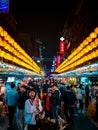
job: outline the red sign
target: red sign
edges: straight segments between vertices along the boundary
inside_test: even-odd
[[[60,53],[62,56],[65,52],[64,51],[64,41],[60,41]]]
[[[60,65],[61,59],[60,55],[57,55],[57,67]]]

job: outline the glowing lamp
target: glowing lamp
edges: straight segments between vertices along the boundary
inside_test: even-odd
[[[98,57],[98,48],[95,52]]]
[[[84,40],[83,43],[84,45],[88,45],[88,41],[86,40]]]
[[[0,33],[1,33],[3,29],[0,25]]]
[[[90,35],[91,38],[96,38],[97,36],[98,35],[94,32],[93,31]]]
[[[64,51],[64,41],[60,41],[60,53],[62,56],[65,52]]]
[[[95,42],[98,46],[98,38],[97,39],[96,37]]]
[[[98,34],[98,27],[96,27],[94,31],[96,31],[94,32]]]
[[[8,35],[6,31],[3,32],[4,37],[6,37]]]
[[[87,37],[86,40],[86,41],[91,42],[92,40],[92,38],[91,37]]]
[[[92,48],[96,48],[97,46],[98,45],[94,42],[91,43]]]
[[[8,34],[5,38],[5,40],[9,41],[10,38]]]

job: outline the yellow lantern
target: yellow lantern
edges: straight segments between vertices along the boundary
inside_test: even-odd
[[[4,42],[2,43],[4,48],[7,46],[7,42],[6,41],[2,41]]]
[[[0,55],[1,57],[5,57],[6,53],[3,51],[1,51]]]
[[[88,54],[87,57],[90,61],[91,58],[91,54]]]
[[[94,59],[96,56],[97,56],[94,50],[91,54]]]
[[[92,46],[90,45],[87,46],[88,51],[92,50]]]
[[[84,40],[83,43],[84,45],[88,45],[88,41],[86,40]]]
[[[87,37],[86,40],[86,41],[91,42],[92,40],[92,38],[91,37]]]
[[[90,35],[91,38],[96,38],[97,36],[98,35],[94,32],[93,31]]]
[[[98,57],[98,48],[95,52]]]
[[[95,42],[98,46],[98,38],[97,39],[96,37]]]
[[[4,37],[6,37],[8,35],[6,31],[3,32]]]
[[[93,42],[89,45],[93,48],[97,47],[97,44],[94,42]]]
[[[5,40],[9,41],[10,37],[8,34],[5,38]]]
[[[2,30],[0,34],[1,34],[2,38],[4,35],[4,30]]]
[[[96,27],[94,31],[95,31],[96,34],[98,34],[98,27]]]
[[[0,35],[1,33],[3,30],[3,29],[0,25]]]

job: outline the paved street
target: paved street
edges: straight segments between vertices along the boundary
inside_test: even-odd
[[[97,128],[86,116],[82,114],[82,115],[75,116],[74,119],[74,123],[72,126],[68,126],[63,130],[98,130],[98,126]],[[8,117],[6,117],[3,122],[2,120],[0,123],[0,130],[7,130],[8,121]],[[46,126],[45,124],[43,130],[54,130],[53,126],[48,124]],[[13,130],[17,130],[17,129],[16,125]]]

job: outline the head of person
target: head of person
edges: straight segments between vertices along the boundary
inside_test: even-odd
[[[31,89],[28,91],[28,95],[30,99],[34,100],[36,96],[37,93],[36,93],[35,89]]]
[[[51,87],[53,93],[57,88],[57,83],[55,81]]]
[[[66,85],[62,82],[61,81],[60,86],[64,86]]]
[[[66,87],[66,91],[70,91],[71,88],[68,84]]]
[[[13,83],[12,82],[10,86],[12,89],[15,88],[15,84]]]
[[[26,88],[28,88],[24,85],[23,84],[20,88],[21,93],[22,92],[26,92]]]
[[[79,88],[82,89],[83,87],[82,83],[81,85],[80,83]]]

